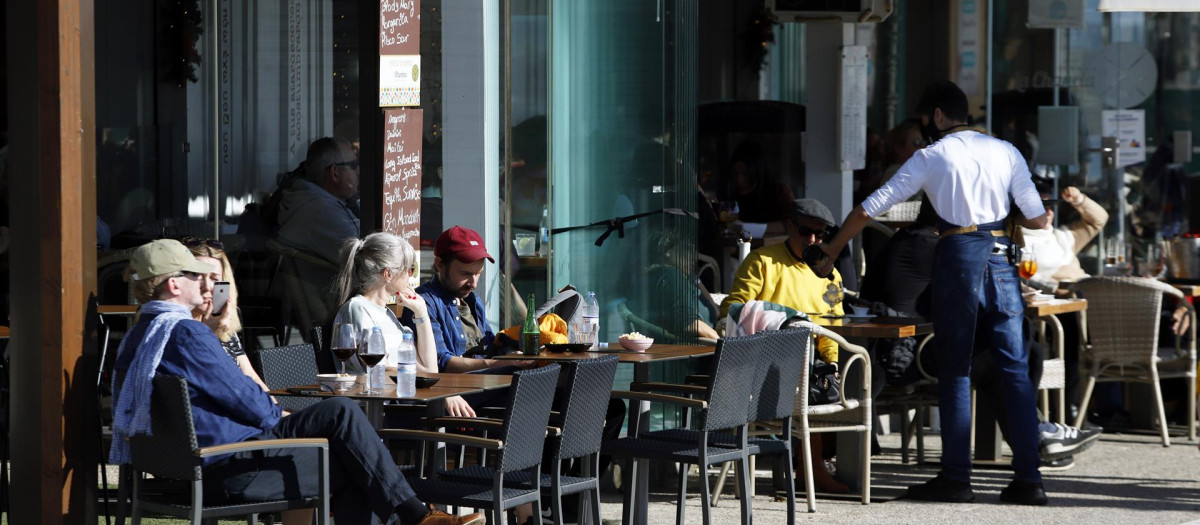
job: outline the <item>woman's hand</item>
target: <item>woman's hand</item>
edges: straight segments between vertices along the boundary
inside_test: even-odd
[[[413,313],[413,318],[428,318],[427,307],[424,299],[411,290],[402,291],[397,294],[397,303]]]
[[[213,304],[210,300],[206,302],[198,308],[201,314],[199,320],[216,333],[222,329],[227,329],[232,320],[232,315],[230,312],[236,310],[236,300],[230,297],[220,315],[212,315]]]
[[[1175,309],[1172,315],[1173,324],[1172,326],[1172,330],[1175,335],[1182,336],[1187,331],[1190,326],[1190,316],[1187,315],[1188,309],[1187,305],[1181,305]]]
[[[445,399],[445,409],[448,416],[455,417],[476,417],[476,413],[468,403],[460,396],[453,396]]]

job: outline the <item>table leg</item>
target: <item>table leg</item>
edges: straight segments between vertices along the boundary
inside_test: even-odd
[[[433,444],[433,453],[429,460],[427,475],[432,475],[442,471],[446,464],[447,449],[444,442],[438,441]],[[428,416],[432,418],[436,418],[445,416],[445,399],[436,399],[428,402],[426,411]],[[445,431],[445,427],[438,427],[436,431]]]
[[[365,412],[368,419],[373,428],[378,429],[383,428],[383,400],[372,400],[365,401]]]
[[[631,465],[631,471],[626,482],[631,483],[634,512],[634,523],[643,524],[648,522],[648,491],[649,485],[648,462],[644,460],[632,460]],[[650,427],[650,403],[646,401],[638,401],[631,404],[630,410],[634,412],[629,419],[628,435],[635,436],[641,431]],[[651,371],[649,363],[636,363],[634,367],[634,382],[649,382],[651,378]]]

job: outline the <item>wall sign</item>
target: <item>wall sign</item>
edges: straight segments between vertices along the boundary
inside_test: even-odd
[[[384,111],[383,164],[383,201],[381,206],[383,231],[394,234],[409,242],[416,253],[420,252],[420,230],[422,163],[423,114],[421,109],[395,109]]]
[[[1118,161],[1120,167],[1141,163],[1146,160],[1145,139],[1145,110],[1102,110],[1102,137],[1116,137],[1119,152]]]
[[[380,58],[379,106],[383,107],[420,105],[420,0],[380,0]]]

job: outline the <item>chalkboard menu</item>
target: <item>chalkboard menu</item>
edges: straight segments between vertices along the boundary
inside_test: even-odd
[[[419,252],[420,234],[423,114],[421,109],[384,110],[382,230],[396,235],[409,242],[414,249]]]
[[[380,0],[380,26],[379,30],[380,66],[379,105],[383,107],[396,106],[420,106],[420,0]]]

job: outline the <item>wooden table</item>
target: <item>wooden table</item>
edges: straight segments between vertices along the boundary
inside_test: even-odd
[[[608,348],[602,348],[592,352],[576,352],[552,353],[543,351],[536,356],[528,356],[521,354],[512,354],[496,357],[496,359],[523,360],[531,359],[548,362],[563,362],[595,358],[610,354],[617,354],[619,362],[634,364],[634,382],[650,382],[653,364],[713,355],[715,351],[715,346],[702,346],[653,344],[644,352],[627,351],[616,342],[608,344]],[[646,401],[631,402],[631,414],[629,418],[629,435],[637,435],[639,429],[648,427],[650,420],[650,404]],[[645,523],[647,519],[648,491],[634,489],[635,523]],[[641,461],[635,461],[629,478],[635,487],[648,487],[649,480],[647,464]],[[585,469],[589,467],[589,462],[584,462]]]
[[[848,338],[891,338],[895,339],[933,333],[933,322],[918,318],[894,317],[873,317],[869,318],[855,317],[829,318],[818,316],[810,316],[812,321],[816,324]]]
[[[101,315],[120,315],[131,316],[137,313],[139,305],[98,305],[97,309],[97,313]]]
[[[431,386],[429,390],[459,388],[475,389],[479,392],[511,387],[512,375],[478,373],[474,374],[456,373],[417,373],[421,377],[439,378],[438,382]]]
[[[0,339],[10,339],[10,328],[7,326],[0,326]]]
[[[1200,297],[1200,285],[1194,284],[1166,283],[1182,292],[1186,297]]]

